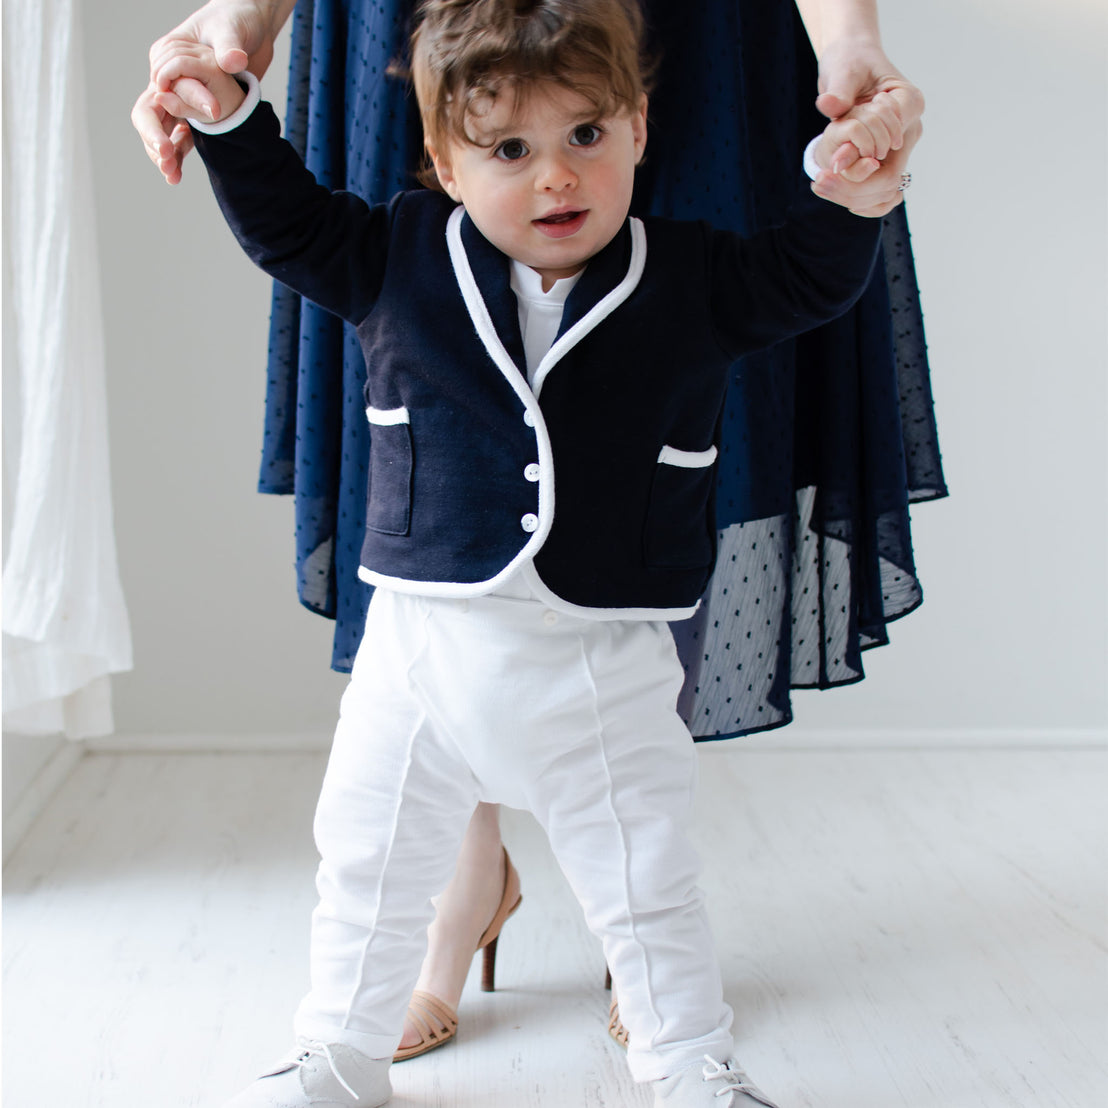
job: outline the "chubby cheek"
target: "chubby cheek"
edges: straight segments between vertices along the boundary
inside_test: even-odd
[[[529,198],[521,188],[498,182],[484,190],[482,205],[486,212],[494,217],[515,222],[530,214]]]
[[[508,198],[502,203],[497,203],[495,196],[484,196],[479,204],[467,206],[468,214],[485,238],[503,252],[514,257],[521,248],[525,231],[524,224],[527,222],[522,215],[510,208]]]
[[[625,215],[630,206],[634,187],[635,176],[633,170],[629,172],[622,166],[611,170],[610,179],[607,183],[607,193],[611,197],[614,208],[623,210]]]
[[[481,228],[487,237],[494,241],[517,236],[528,227],[532,215],[530,207],[516,190],[492,188],[482,193],[477,203],[477,210],[469,209],[471,217]]]

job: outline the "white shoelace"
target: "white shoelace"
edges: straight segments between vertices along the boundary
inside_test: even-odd
[[[323,1042],[302,1040],[298,1045],[300,1049],[296,1055],[289,1059],[290,1063],[298,1067],[305,1065],[311,1057],[317,1056],[325,1059],[334,1077],[343,1088],[356,1101],[360,1100],[358,1094],[343,1078],[336,1065],[330,1046]]]
[[[743,1071],[731,1068],[718,1062],[709,1055],[704,1055],[705,1060],[708,1064],[704,1066],[702,1073],[704,1082],[726,1081],[714,1095],[718,1098],[733,1092],[741,1092],[753,1098],[768,1108],[778,1108],[751,1081]]]

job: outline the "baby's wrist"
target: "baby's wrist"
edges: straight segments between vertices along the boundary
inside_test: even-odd
[[[240,82],[238,78],[233,76],[224,82],[218,94],[218,99],[221,113],[219,119],[213,122],[221,122],[233,115],[245,100],[248,90],[244,82]]]
[[[258,79],[248,71],[234,75],[234,80],[243,93],[240,101],[236,107],[217,121],[210,122],[191,121],[193,127],[205,134],[222,134],[237,128],[250,116],[260,99],[260,85]]]
[[[818,135],[809,142],[804,151],[803,156],[803,168],[805,173],[810,179],[815,180],[818,176],[822,169],[817,160],[816,156],[816,152],[824,135]]]

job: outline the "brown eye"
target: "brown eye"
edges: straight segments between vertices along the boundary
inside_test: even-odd
[[[506,161],[516,161],[526,156],[528,149],[525,143],[518,139],[509,139],[501,143],[497,148],[495,152],[496,157]]]
[[[584,146],[590,146],[595,144],[599,141],[603,134],[602,130],[595,124],[583,124],[576,127],[572,133],[570,139],[571,145]]]

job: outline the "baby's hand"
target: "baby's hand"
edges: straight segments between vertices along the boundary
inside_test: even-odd
[[[190,119],[203,123],[217,122],[232,114],[245,99],[245,92],[237,80],[219,68],[213,48],[201,43],[191,43],[179,40],[167,44],[161,56],[151,58],[153,100],[157,107],[170,116],[180,119]]]
[[[896,99],[889,92],[879,92],[870,100],[857,104],[846,113],[828,124],[814,152],[816,161],[820,168],[854,183],[863,182],[879,169],[890,153],[900,150],[904,144],[904,130]]]

